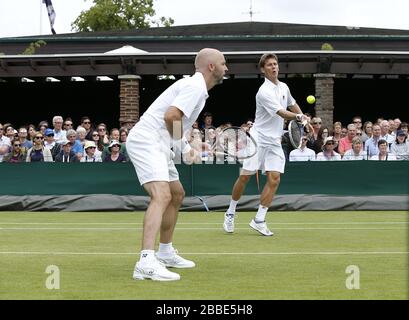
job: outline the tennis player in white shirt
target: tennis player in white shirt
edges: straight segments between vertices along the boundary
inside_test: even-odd
[[[133,278],[137,280],[149,279],[163,281],[180,280],[180,274],[170,271],[165,267],[186,268],[194,267],[195,263],[181,257],[174,248],[172,242],[179,209],[182,203],[185,193],[173,160],[173,153],[170,146],[176,146],[189,163],[201,158],[198,152],[191,148],[182,133],[191,128],[204,106],[210,89],[222,81],[227,69],[225,58],[221,52],[215,49],[205,48],[198,53],[195,60],[195,66],[196,72],[193,76],[179,80],[172,85],[157,98],[143,115],[138,123],[131,129],[126,143],[127,151],[136,171],[139,181],[149,195],[151,199],[144,218],[142,245],[140,259],[135,266]],[[156,255],[154,249],[156,237],[160,230],[160,237],[159,249]]]
[[[274,234],[269,230],[265,221],[265,217],[268,209],[272,201],[280,182],[280,175],[284,173],[285,161],[285,157],[281,145],[281,138],[283,131],[284,119],[290,120],[309,121],[310,119],[303,114],[300,108],[292,96],[288,87],[286,84],[278,80],[279,67],[277,55],[270,53],[266,53],[260,58],[259,67],[266,79],[259,89],[256,98],[256,114],[254,124],[249,133],[257,140],[258,149],[257,153],[254,157],[244,160],[240,174],[233,187],[230,205],[226,212],[223,227],[226,232],[230,233],[234,233],[234,218],[237,204],[250,178],[259,170],[267,175],[267,180],[260,197],[260,204],[257,213],[250,223],[250,227],[265,236],[270,236]]]

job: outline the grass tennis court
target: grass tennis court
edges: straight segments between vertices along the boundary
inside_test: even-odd
[[[174,244],[181,255],[196,262],[197,268],[174,270],[181,274],[181,280],[172,282],[135,281],[131,278],[134,265],[139,255],[143,213],[38,213],[0,212],[0,299],[136,299],[140,300],[173,299],[224,299],[408,299],[408,212],[269,212],[266,219],[275,235],[271,237],[263,237],[248,227],[248,223],[255,213],[240,212],[236,219],[236,232],[232,236],[222,231],[223,212],[201,213],[181,213],[175,234]],[[45,273],[48,265],[56,265],[60,273],[60,289],[50,290],[46,288],[46,280],[51,274]],[[359,289],[348,289],[346,283],[351,274],[346,272],[347,266],[355,266],[359,272]]]

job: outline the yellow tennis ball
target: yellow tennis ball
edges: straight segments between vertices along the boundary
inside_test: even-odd
[[[306,100],[307,100],[308,103],[311,104],[315,103],[316,100],[314,96],[313,95],[309,95]]]

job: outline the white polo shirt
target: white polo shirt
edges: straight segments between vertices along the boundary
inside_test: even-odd
[[[315,161],[316,159],[316,155],[314,151],[313,150],[306,147],[304,149],[298,148],[291,151],[289,155],[289,161]]]
[[[182,119],[184,132],[191,128],[194,123],[203,109],[208,95],[206,84],[202,73],[196,72],[193,76],[181,79],[177,81],[168,88],[156,99],[142,116],[136,127],[156,132],[161,131],[169,135],[164,119],[164,116],[169,107],[173,106],[182,111],[184,115]]]
[[[286,110],[288,106],[293,106],[296,102],[292,96],[288,87],[285,83],[278,81],[277,85],[266,78],[264,82],[259,89],[256,96],[256,112],[254,124],[252,129],[257,131],[258,135],[258,143],[260,146],[279,145],[281,144],[281,137],[283,133],[284,119],[276,113],[282,109]]]
[[[0,138],[0,147],[2,147],[6,145],[10,148],[11,147],[11,143],[9,138],[3,135]],[[0,155],[0,162],[4,161],[3,160],[4,155],[8,154],[7,153],[3,155]]]

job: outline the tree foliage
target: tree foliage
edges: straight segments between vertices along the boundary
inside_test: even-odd
[[[72,30],[81,32],[88,31],[114,31],[134,29],[145,28],[152,26],[171,26],[175,21],[171,18],[161,17],[156,20],[152,17],[156,16],[153,7],[153,0],[93,0],[94,5],[88,11],[82,11],[75,21],[71,24]]]

